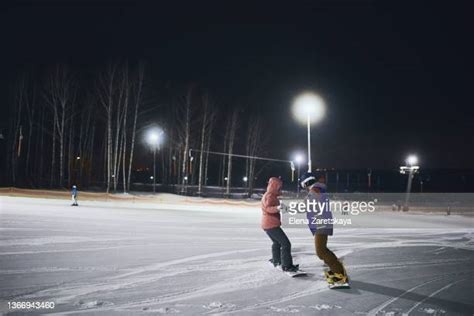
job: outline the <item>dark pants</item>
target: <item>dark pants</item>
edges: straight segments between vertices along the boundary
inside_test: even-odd
[[[344,274],[344,270],[342,265],[339,261],[335,254],[327,248],[327,244],[328,236],[320,234],[320,235],[316,234],[314,236],[316,252],[317,256],[328,265],[331,271],[338,273]]]
[[[280,227],[270,229],[264,230],[273,242],[272,247],[272,257],[274,263],[281,263],[282,268],[290,267],[293,265],[291,251],[291,244],[288,238],[284,232]]]

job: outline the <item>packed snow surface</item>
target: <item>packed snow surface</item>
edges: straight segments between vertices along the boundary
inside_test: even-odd
[[[294,261],[310,274],[304,278],[291,278],[269,265],[271,241],[259,227],[260,213],[259,206],[217,203],[146,203],[82,201],[79,207],[70,207],[68,199],[38,199],[19,197],[0,197],[0,313],[23,313],[27,311],[9,308],[8,302],[54,302],[54,309],[28,310],[33,314],[151,314],[190,315],[205,314],[272,315],[474,315],[474,217],[448,216],[428,214],[382,213],[361,217],[361,221],[380,223],[379,227],[359,225],[355,227],[336,228],[328,246],[343,260],[351,278],[351,289],[329,290],[322,274],[325,267],[315,255],[312,235],[303,227],[284,227],[293,245]]]

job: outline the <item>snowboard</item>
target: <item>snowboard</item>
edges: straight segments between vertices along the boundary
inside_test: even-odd
[[[283,271],[285,274],[293,278],[302,277],[309,275],[304,271],[303,270],[299,270],[295,272],[285,271]]]
[[[329,283],[328,281],[328,287],[331,289],[349,289],[350,287],[349,283],[348,282],[342,283]]]

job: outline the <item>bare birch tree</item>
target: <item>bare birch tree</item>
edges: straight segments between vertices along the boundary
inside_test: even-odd
[[[133,85],[134,89],[134,108],[133,123],[131,139],[131,146],[129,156],[128,172],[127,187],[127,191],[130,191],[130,184],[131,178],[132,164],[134,156],[135,142],[136,136],[137,122],[142,96],[142,90],[144,79],[144,65],[140,62],[138,65],[137,75]]]
[[[72,110],[75,102],[76,94],[76,85],[69,67],[63,64],[57,64],[50,72],[48,77],[46,89],[46,99],[53,110],[54,122],[54,131],[56,132],[59,143],[59,186],[64,187],[64,161],[65,131],[66,125],[72,114]],[[54,169],[54,147],[53,151],[52,164]]]
[[[205,156],[204,185],[207,186],[208,184],[208,180],[209,160],[209,154],[210,148],[212,141],[213,130],[215,123],[217,115],[216,110],[214,109],[209,119],[209,127],[208,127],[206,143],[205,148],[206,152]]]
[[[202,114],[201,137],[199,165],[198,186],[198,190],[197,194],[200,195],[202,194],[202,187],[205,180],[203,177],[207,178],[207,173],[205,173],[205,164],[204,160],[206,145],[206,141],[210,143],[210,135],[209,131],[210,127],[210,123],[213,119],[212,116],[214,115],[212,107],[209,99],[209,95],[206,91],[202,98],[202,105],[203,109]]]
[[[229,134],[228,156],[227,170],[227,174],[226,195],[230,197],[230,190],[232,178],[232,158],[234,146],[236,132],[237,128],[238,116],[238,111],[236,108],[232,113]]]
[[[104,109],[106,114],[106,137],[107,141],[106,146],[106,192],[109,193],[110,191],[110,183],[112,175],[112,130],[113,109],[115,88],[115,80],[117,68],[117,65],[113,63],[109,63],[106,70],[101,75],[99,81],[99,94],[100,102]]]
[[[188,177],[188,163],[190,143],[190,135],[191,115],[192,95],[193,89],[192,85],[188,87],[188,88],[185,100],[184,107],[185,108],[184,113],[184,130],[182,131],[183,135],[183,148],[182,165],[181,169],[182,171],[181,178],[182,176],[181,183],[181,193],[186,193],[186,188]]]
[[[28,120],[28,128],[27,147],[27,151],[25,163],[25,177],[31,184],[30,161],[31,151],[33,140],[33,131],[35,124],[36,102],[36,86],[33,81],[31,89],[33,91],[28,91],[27,95],[25,99],[25,106],[27,114]]]
[[[225,184],[226,164],[228,160],[226,156],[223,156],[220,165],[219,169],[219,173],[218,186],[223,186],[224,188]],[[231,116],[230,116],[225,126],[224,140],[223,145],[223,152],[227,152],[228,145],[229,141],[229,137],[231,126]]]
[[[9,168],[11,173],[10,175],[12,182],[12,184],[16,184],[17,176],[17,166],[19,154],[19,148],[20,144],[22,117],[23,111],[27,90],[26,76],[23,73],[18,80],[15,87],[15,92],[13,102],[13,116],[14,118],[11,125],[9,134],[12,135],[9,139],[10,140],[9,151],[10,151],[9,156],[8,162],[7,169]]]
[[[247,138],[246,145],[246,154],[250,157],[254,157],[258,155],[261,147],[262,121],[258,116],[252,116],[248,124]],[[246,171],[248,190],[248,195],[251,196],[253,192],[255,176],[256,160],[255,158],[248,158],[246,161]]]

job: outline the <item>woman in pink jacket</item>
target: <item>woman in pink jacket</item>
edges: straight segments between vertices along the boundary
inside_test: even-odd
[[[298,269],[298,265],[293,265],[291,250],[291,243],[281,227],[281,218],[280,211],[284,206],[280,202],[278,198],[281,194],[282,182],[279,178],[271,177],[268,183],[267,189],[262,198],[262,219],[261,226],[273,242],[272,247],[272,259],[269,261],[276,267],[281,265],[283,271],[287,271],[296,272]]]

